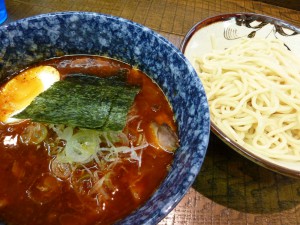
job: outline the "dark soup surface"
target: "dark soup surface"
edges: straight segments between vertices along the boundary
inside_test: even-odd
[[[166,176],[172,162],[175,151],[179,145],[176,125],[171,107],[160,88],[145,74],[129,65],[112,59],[96,56],[75,55],[50,59],[25,69],[5,83],[0,88],[0,220],[12,225],[59,224],[63,225],[100,224],[111,224],[127,216],[148,200]]]

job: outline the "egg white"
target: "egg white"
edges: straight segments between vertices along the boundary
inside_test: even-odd
[[[42,88],[42,92],[38,93],[36,96],[32,96],[30,97],[34,97],[33,99],[37,96],[44,91],[45,91],[49,88],[56,82],[60,80],[60,75],[58,70],[53,67],[49,66],[39,66],[38,70],[35,69],[35,68],[27,70],[27,74],[33,73],[38,73],[34,76],[36,77],[40,80],[43,86]],[[24,110],[30,103],[23,107],[24,108],[14,110],[4,122],[7,123],[13,123],[18,122],[21,120],[19,119],[14,118],[14,116]],[[14,87],[17,88],[23,88],[21,87]]]

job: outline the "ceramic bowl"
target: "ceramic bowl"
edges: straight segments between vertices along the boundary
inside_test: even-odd
[[[234,13],[232,14],[223,14],[208,18],[195,24],[186,35],[181,45],[180,49],[192,64],[194,66],[195,57],[201,57],[202,55],[212,51],[212,49],[225,49],[237,43],[240,38],[246,37],[251,38],[255,37],[266,38],[277,38],[284,42],[285,46],[296,55],[300,60],[300,29],[285,21],[272,17],[264,15],[249,13]],[[254,162],[270,170],[292,177],[300,178],[300,162],[298,161],[278,160],[266,157],[263,155],[245,148],[237,143],[229,137],[212,122],[211,123],[211,130],[225,143],[242,155]],[[211,40],[212,36],[214,40],[214,46],[213,48]]]
[[[76,54],[85,54],[105,56],[119,60],[135,66],[150,76],[160,87],[167,97],[173,109],[178,127],[181,146],[176,152],[174,161],[169,173],[158,189],[148,201],[134,212],[133,212],[117,224],[156,224],[170,212],[184,196],[198,174],[205,156],[209,138],[210,124],[208,105],[205,93],[198,76],[189,62],[181,52],[163,37],[148,28],[125,19],[102,14],[83,12],[64,12],[40,15],[20,20],[0,27],[0,80],[4,80],[8,76],[38,61],[58,56]]]

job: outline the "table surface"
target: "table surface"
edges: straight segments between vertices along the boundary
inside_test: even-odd
[[[208,148],[207,155],[200,172],[190,190],[174,209],[159,225],[200,224],[208,225],[213,224],[300,224],[300,180],[286,177],[263,168],[244,158],[229,148],[212,134]],[[104,1],[94,0],[42,0],[6,0],[7,10],[9,16],[7,22],[38,14],[59,11],[93,11],[123,17],[144,25],[161,34],[178,47],[186,34],[194,24],[208,17],[224,13],[245,12],[252,12],[276,17],[300,27],[300,0],[294,0],[186,0],[108,0]]]

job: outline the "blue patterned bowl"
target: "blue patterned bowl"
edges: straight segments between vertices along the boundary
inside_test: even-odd
[[[164,38],[146,27],[124,19],[95,13],[77,12],[64,12],[40,15],[14,22],[0,28],[0,80],[37,61],[58,56],[72,54],[86,54],[107,56],[134,65],[147,74],[160,86],[169,100],[175,114],[175,118],[178,124],[179,134],[181,145],[177,151],[170,172],[159,188],[145,204],[117,224],[156,224],[168,214],[177,204],[189,189],[198,173],[204,160],[209,139],[210,125],[209,111],[206,96],[201,83],[194,69],[180,51]]]

